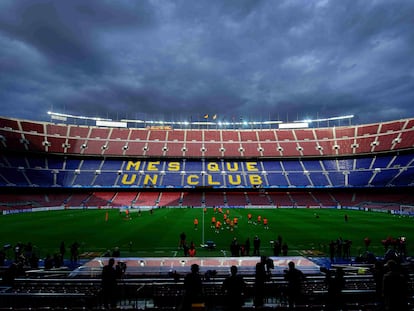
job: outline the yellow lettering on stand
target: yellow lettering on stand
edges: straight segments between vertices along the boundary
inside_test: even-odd
[[[179,171],[180,169],[180,163],[178,162],[169,162],[167,167],[168,171]]]
[[[125,185],[131,185],[135,183],[136,178],[136,174],[128,175],[129,174],[124,174],[122,178],[121,183]]]
[[[133,167],[135,171],[138,171],[140,167],[141,163],[141,161],[135,161],[137,162],[132,161],[128,161],[126,169],[127,171],[131,170],[131,167]]]
[[[191,185],[195,186],[199,184],[199,176],[195,175],[190,175],[188,176],[187,177],[187,184],[190,185]]]
[[[207,165],[207,170],[209,171],[213,171],[218,172],[220,169],[218,163],[214,162],[209,162]]]
[[[249,179],[251,185],[262,185],[262,179],[260,175],[248,175]]]
[[[144,178],[143,185],[147,185],[151,182],[152,185],[156,185],[158,179],[158,175],[145,175]]]
[[[226,162],[226,167],[228,171],[239,171],[239,166],[237,162],[229,163],[231,162]]]
[[[207,184],[210,185],[220,185],[220,182],[218,181],[213,181],[213,175],[207,175]]]
[[[228,175],[228,180],[229,184],[234,185],[240,185],[241,183],[241,176],[239,175]]]
[[[159,170],[157,166],[161,165],[160,164],[160,161],[150,161],[152,162],[148,162],[147,169],[149,171],[157,171]]]
[[[246,167],[247,171],[258,171],[257,164],[257,162],[246,162]]]

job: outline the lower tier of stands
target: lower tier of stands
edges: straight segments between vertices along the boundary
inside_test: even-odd
[[[397,191],[387,190],[371,192],[362,190],[336,191],[320,191],[313,189],[309,191],[292,191],[288,192],[264,191],[260,189],[256,191],[242,191],[238,192],[226,191],[219,192],[201,191],[196,192],[174,191],[129,191],[125,192],[109,191],[80,191],[52,192],[52,190],[31,192],[27,191],[20,193],[3,191],[0,195],[0,210],[18,209],[44,207],[168,207],[211,207],[215,206],[228,207],[339,207],[355,207],[363,209],[381,209],[401,211],[412,211],[414,207],[414,198],[410,192],[410,189]]]

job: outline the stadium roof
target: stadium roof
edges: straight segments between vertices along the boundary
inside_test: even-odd
[[[161,127],[164,129],[175,127],[186,128],[184,127],[202,126],[206,128],[250,128],[277,127],[287,129],[316,127],[329,125],[330,121],[332,126],[341,125],[341,122],[347,122],[350,126],[351,120],[355,117],[352,115],[313,119],[309,119],[286,123],[279,120],[257,121],[246,121],[240,118],[238,121],[234,120],[230,122],[217,120],[215,116],[211,117],[211,122],[207,114],[197,121],[190,120],[190,121],[153,120],[129,119],[114,120],[106,118],[82,116],[48,111],[47,114],[50,115],[51,121],[61,121],[69,123],[79,124],[79,122],[85,121],[97,126],[125,128],[130,126],[141,127]]]

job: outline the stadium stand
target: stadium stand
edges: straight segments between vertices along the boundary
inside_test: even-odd
[[[181,193],[173,192],[162,192],[159,197],[159,200],[158,205],[161,206],[180,206],[181,204],[182,199],[182,195]]]
[[[94,126],[58,124],[0,117],[0,211],[15,211],[51,207],[73,208],[104,207],[112,208],[203,207],[259,207],[274,208],[287,207],[350,208],[398,213],[406,206],[414,206],[412,188],[414,184],[414,119],[404,119],[373,124],[301,129],[205,129],[107,128]],[[102,305],[100,290],[100,280],[94,277],[69,279],[67,274],[53,271],[53,278],[38,271],[16,280],[15,286],[0,287],[0,310],[52,310],[100,310]],[[178,308],[183,288],[182,280],[174,281],[170,276],[158,275],[122,279],[122,305],[127,309],[165,310]],[[372,275],[346,275],[345,297],[347,310],[374,310],[379,307]],[[295,310],[328,310],[327,287],[324,275],[308,275],[304,285],[305,298]],[[286,284],[281,275],[274,275],[265,288],[265,308],[287,311]],[[224,275],[204,281],[206,304],[211,308],[221,309],[224,299],[221,285]],[[244,310],[253,310],[254,280],[252,274],[246,274],[247,286]],[[410,309],[414,310],[413,287],[413,276],[410,270]]]
[[[182,206],[200,206],[203,204],[204,206],[205,202],[204,193],[194,192],[183,192],[182,199]]]
[[[116,192],[113,197],[112,202],[115,206],[130,206],[134,204],[135,204],[138,193],[136,192]]]

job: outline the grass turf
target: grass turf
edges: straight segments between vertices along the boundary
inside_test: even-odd
[[[414,252],[414,242],[413,218],[395,216],[390,214],[347,210],[319,209],[229,209],[231,218],[238,217],[240,223],[232,232],[226,228],[217,234],[214,229],[210,228],[211,218],[214,214],[219,221],[223,216],[215,213],[210,207],[205,214],[202,209],[183,208],[179,209],[160,208],[151,213],[144,210],[139,217],[138,213],[130,213],[130,220],[117,210],[71,210],[14,214],[0,216],[0,245],[32,242],[39,258],[58,252],[60,243],[64,241],[67,248],[66,257],[69,256],[69,246],[76,241],[81,245],[80,253],[92,252],[102,254],[105,250],[120,247],[122,257],[155,257],[182,256],[182,250],[178,249],[180,232],[186,232],[187,241],[194,241],[197,247],[197,256],[223,256],[222,249],[230,256],[229,247],[234,236],[242,244],[249,236],[251,243],[256,234],[261,238],[261,254],[269,256],[273,255],[270,241],[276,239],[280,234],[289,247],[288,255],[314,255],[329,256],[329,242],[341,237],[352,241],[351,256],[357,256],[365,250],[364,238],[369,237],[372,242],[369,248],[375,255],[382,256],[385,250],[380,241],[390,236],[396,238],[400,236],[406,236],[408,255]],[[250,212],[255,220],[260,215],[269,219],[269,230],[264,229],[263,225],[248,224],[246,215]],[[217,245],[215,250],[202,249],[199,244],[212,239]],[[193,220],[196,216],[199,220],[198,230],[194,229]],[[349,217],[348,223],[343,218],[346,213]],[[108,221],[104,220],[108,212]]]

